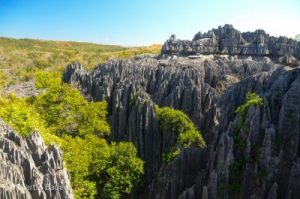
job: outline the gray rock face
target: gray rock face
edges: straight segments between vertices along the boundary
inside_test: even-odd
[[[93,100],[108,100],[110,122],[112,129],[112,139],[118,141],[124,140],[133,142],[137,147],[140,155],[146,162],[146,181],[148,185],[157,174],[161,165],[161,157],[167,145],[175,140],[172,136],[165,136],[169,133],[160,132],[157,125],[157,120],[154,107],[154,103],[163,106],[170,106],[184,111],[198,125],[199,129],[203,130],[203,135],[206,140],[210,140],[214,135],[209,132],[216,121],[215,118],[217,114],[215,107],[217,95],[222,92],[230,85],[238,80],[259,72],[273,70],[278,66],[271,62],[249,59],[238,60],[233,57],[204,57],[200,59],[192,60],[186,58],[182,58],[169,60],[159,59],[149,55],[126,60],[115,60],[103,65],[99,65],[90,73],[83,71],[82,66],[78,63],[68,65],[63,78],[65,82],[72,82],[78,86],[87,96]]]
[[[182,40],[176,39],[175,35],[172,35],[169,40],[166,41],[162,48],[162,53],[166,55],[176,55],[183,56],[201,54],[226,54],[233,55],[256,56],[269,56],[274,58],[277,62],[285,64],[299,64],[300,54],[300,41],[295,40],[284,37],[275,37],[269,36],[264,30],[257,30],[254,32],[241,32],[237,30],[231,25],[226,24],[222,28],[221,26],[216,29],[213,29],[205,33],[198,32],[192,40]]]
[[[210,127],[213,128],[216,135],[213,139],[207,141],[208,148],[200,162],[206,162],[205,168],[195,161],[187,161],[193,163],[193,168],[198,168],[198,174],[194,176],[194,184],[186,187],[176,182],[171,186],[180,185],[182,186],[176,190],[183,190],[179,198],[283,198],[298,198],[300,181],[299,176],[299,137],[300,133],[299,128],[300,102],[297,100],[300,94],[299,90],[300,82],[300,68],[291,69],[289,68],[278,68],[276,71],[259,73],[249,77],[233,85],[218,97],[216,108],[220,110],[217,117],[218,125]],[[264,105],[260,107],[250,107],[246,116],[244,127],[239,129],[237,123],[238,118],[235,113],[236,108],[240,105],[245,102],[245,96],[247,92],[255,92],[261,95],[264,100]],[[164,187],[161,189],[153,190],[149,193],[155,193],[160,190],[165,190],[166,193],[172,193],[171,189],[167,182],[163,185],[158,183],[169,177],[171,169],[162,171],[152,183],[158,187]],[[181,169],[178,171],[172,172],[170,176],[175,176],[179,173],[189,171],[189,169]],[[159,198],[174,198],[162,192]],[[170,164],[177,165],[176,161],[179,161],[184,155],[183,153],[180,158]],[[179,163],[187,164],[185,160]],[[179,176],[174,179],[181,179]]]
[[[299,110],[299,103],[296,99],[300,93],[298,89],[300,77],[300,69],[280,68],[272,72],[260,73],[241,81],[226,91],[221,97],[218,103],[222,111],[218,120],[222,121],[218,129],[220,140],[215,146],[217,150],[211,149],[217,158],[222,151],[218,150],[225,134],[233,141],[233,147],[229,149],[228,153],[232,154],[232,161],[229,161],[218,168],[219,163],[219,159],[214,158],[207,164],[211,165],[208,174],[216,170],[218,175],[218,187],[223,185],[229,185],[229,189],[224,191],[218,188],[218,195],[226,198],[297,198],[297,190],[293,188],[295,181],[292,176],[295,176],[293,169],[297,167],[298,153],[299,145],[298,141],[299,131],[299,122],[298,118]],[[234,112],[237,106],[243,103],[247,92],[255,92],[261,95],[264,100],[264,105],[260,107],[250,107],[247,114],[244,127],[241,129],[237,129],[237,118]],[[231,191],[235,187],[234,181],[240,184],[235,192]],[[297,177],[296,187],[300,182]],[[195,184],[204,184],[200,181]],[[240,136],[236,138],[237,133]],[[244,146],[238,145],[242,143]]]
[[[236,33],[231,26],[226,26],[205,34],[197,34],[192,42],[200,40],[211,45],[218,44],[217,49],[221,45],[225,48],[229,42],[234,44],[234,48],[227,48],[228,55],[213,54],[209,55],[198,55],[194,57],[184,56],[174,49],[178,56],[154,56],[146,55],[124,60],[114,60],[98,66],[91,72],[84,71],[79,63],[71,64],[67,67],[63,77],[65,82],[74,83],[90,100],[108,100],[109,117],[112,128],[112,139],[117,141],[124,140],[133,142],[138,149],[139,154],[145,161],[145,176],[149,198],[212,199],[216,198],[233,199],[237,198],[256,199],[272,198],[295,199],[299,197],[300,179],[300,154],[299,150],[300,120],[300,67],[284,67],[271,57],[263,55],[270,51],[270,43],[273,37],[266,36],[263,30],[255,33]],[[183,111],[193,120],[203,135],[207,145],[206,149],[192,148],[185,149],[178,158],[166,165],[162,165],[162,154],[167,146],[174,143],[175,137],[171,133],[158,128],[155,104],[162,106],[169,106]],[[239,126],[236,111],[237,107],[246,102],[246,92],[255,92],[263,98],[264,104],[258,107],[251,106],[247,112],[243,126]],[[239,50],[241,43],[245,45],[252,42],[267,45],[267,49],[262,48],[258,51],[250,52],[251,56],[243,56],[229,55]],[[171,39],[169,47],[177,46],[177,40]],[[280,44],[279,38],[275,38],[274,45],[285,46]],[[166,43],[161,52],[166,53]],[[201,40],[210,36],[211,40]],[[215,49],[207,49],[213,53]],[[187,43],[192,41],[183,41]],[[289,50],[285,49],[283,53]]]
[[[66,169],[64,168],[60,150],[51,144],[47,149],[39,133],[35,132],[29,137],[26,139],[21,138],[16,132],[10,128],[0,119],[0,199],[70,199],[74,198],[69,179]]]

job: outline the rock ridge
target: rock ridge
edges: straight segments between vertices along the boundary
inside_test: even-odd
[[[61,151],[56,146],[52,145],[46,147],[39,133],[35,132],[25,139],[19,136],[14,130],[9,127],[0,119],[0,199],[7,199],[72,199],[74,198],[68,174],[63,164],[62,155]]]
[[[300,42],[283,36],[279,37],[270,36],[263,30],[259,29],[253,32],[241,32],[235,29],[232,25],[227,24],[204,33],[198,32],[192,40],[184,40],[176,39],[176,35],[172,35],[164,44],[161,52],[164,57],[167,55],[188,56],[191,58],[195,58],[202,54],[221,54],[245,56],[267,56],[273,58],[276,62],[284,64],[292,64],[296,65],[299,64],[300,54]]]

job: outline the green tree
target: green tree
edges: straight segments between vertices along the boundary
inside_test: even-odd
[[[44,130],[43,127],[43,121],[37,118],[39,116],[32,107],[28,107],[25,100],[17,98],[13,93],[10,93],[5,99],[4,97],[0,99],[0,112],[1,118],[18,131],[22,136],[26,136],[30,134],[37,128],[41,129],[39,130]]]
[[[76,198],[101,198],[114,199],[123,198],[130,195],[138,185],[140,182],[141,176],[143,173],[143,161],[138,158],[136,148],[130,143],[120,142],[122,143],[112,143],[110,146],[105,140],[92,135],[88,135],[83,139],[78,137],[74,138],[68,136],[65,139],[65,144],[63,145],[64,155],[64,159],[71,177]]]
[[[78,90],[69,85],[65,84],[52,84],[44,93],[39,95],[33,102],[35,106],[45,120],[48,127],[54,132],[58,135],[64,135],[79,136],[83,137],[89,134],[94,134],[100,137],[107,136],[110,132],[110,128],[106,118],[107,116],[106,106],[107,106],[105,101],[99,102],[89,102],[82,96]]]
[[[107,167],[105,171],[105,175],[108,179],[106,181],[104,185],[103,192],[103,198],[112,199],[124,198],[126,196],[128,197],[134,190],[134,188],[138,186],[140,182],[143,171],[143,163],[137,156],[137,151],[132,143],[119,142],[121,143],[112,143],[110,150],[110,155]]]
[[[47,144],[54,143],[58,144],[63,150],[63,158],[71,178],[72,187],[73,187],[76,199],[111,198],[120,198],[129,197],[139,185],[143,172],[143,161],[137,157],[137,151],[133,144],[124,142],[118,143],[108,143],[106,139],[111,131],[107,119],[107,102],[89,102],[82,96],[78,90],[69,85],[61,83],[59,72],[47,72],[38,70],[35,73],[37,89],[43,89],[42,93],[36,97],[26,98],[18,98],[15,94],[10,94],[5,97],[0,97],[0,117],[18,132],[25,137],[32,133],[35,129],[39,131]]]
[[[64,153],[63,157],[65,162],[72,181],[72,185],[76,198],[81,199],[93,199],[97,193],[97,182],[90,179],[91,177],[92,171],[97,172],[102,172],[106,167],[106,162],[109,155],[109,147],[106,141],[97,137],[91,135],[87,135],[85,140],[79,137],[73,138],[69,136],[65,136],[65,137],[62,147]]]

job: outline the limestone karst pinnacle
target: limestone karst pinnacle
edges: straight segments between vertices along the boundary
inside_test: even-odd
[[[60,150],[56,146],[52,145],[46,147],[39,133],[34,131],[32,135],[25,139],[19,136],[14,130],[9,127],[0,118],[0,199],[49,199],[72,199],[74,198],[70,182],[69,176],[66,169],[63,164],[62,155]]]
[[[299,42],[283,37],[273,37],[261,30],[243,33],[235,29],[230,24],[204,33],[197,33],[191,41],[178,40],[174,35],[163,45],[161,55],[142,55],[127,59],[113,60],[97,66],[91,71],[86,71],[80,63],[69,63],[63,75],[63,81],[75,85],[88,99],[96,101],[103,100],[108,102],[108,109],[113,141],[130,141],[137,147],[139,156],[145,161],[145,195],[152,199],[171,199],[175,198],[186,199],[244,198],[249,199],[298,199],[300,194],[300,155],[299,151],[300,141],[300,93]],[[166,165],[162,161],[163,152],[168,146],[173,144],[176,136],[165,130],[160,130],[155,108],[156,105],[173,107],[186,113],[201,131],[207,145],[204,149],[193,147],[184,149],[178,158]],[[239,118],[236,112],[237,107],[245,103],[247,92],[254,92],[263,99],[263,106],[250,106],[245,116],[243,126],[239,126]]]
[[[252,56],[268,56],[280,63],[287,64],[299,64],[300,54],[300,42],[286,37],[275,37],[268,34],[263,30],[259,29],[253,32],[241,32],[235,29],[232,25],[227,24],[204,33],[198,32],[192,40],[184,40],[176,39],[175,35],[172,35],[164,44],[162,48],[162,54],[169,54],[181,56],[197,55],[202,54],[225,54],[229,55]]]

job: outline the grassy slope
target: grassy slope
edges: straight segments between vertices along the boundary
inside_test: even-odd
[[[136,47],[130,48],[113,45],[104,45],[82,42],[49,41],[26,39],[16,39],[0,37],[0,86],[6,84],[13,84],[34,79],[36,71],[43,70],[52,71],[50,70],[61,71],[69,63],[73,61],[78,61],[88,68],[93,68],[96,64],[105,62],[110,59],[115,58],[127,58],[139,54],[148,53],[159,54],[161,45],[154,45],[146,47]]]

